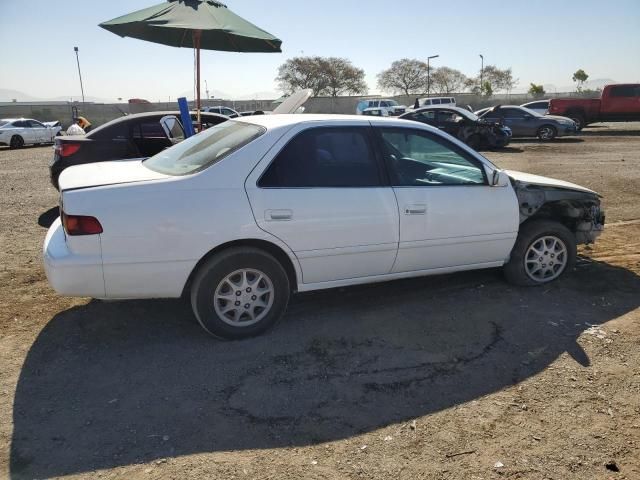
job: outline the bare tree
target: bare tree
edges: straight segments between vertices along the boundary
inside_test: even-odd
[[[405,58],[400,60],[393,62],[390,68],[381,72],[378,76],[378,85],[381,90],[408,95],[425,92],[427,83],[427,63],[414,59],[409,59]]]
[[[442,94],[448,94],[456,92],[462,92],[464,89],[468,79],[461,71],[444,66],[438,68],[431,73],[431,88],[433,88],[435,92]]]
[[[364,70],[354,67],[348,59],[332,57],[296,57],[288,60],[279,67],[276,79],[282,92],[286,94],[290,94],[297,90],[304,89],[311,89],[314,97],[323,95],[336,96],[344,94],[362,94],[367,92],[367,86],[364,79],[365,75]]]
[[[352,65],[350,61],[343,58],[330,57],[321,59],[321,74],[326,82],[326,86],[325,90],[327,94],[333,97],[346,94],[367,94],[368,88],[365,79],[365,71]]]

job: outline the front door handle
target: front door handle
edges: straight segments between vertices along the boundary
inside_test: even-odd
[[[293,216],[293,210],[283,209],[285,210],[265,210],[265,219],[268,221],[284,221],[291,220]]]
[[[425,215],[426,213],[426,205],[422,204],[415,204],[411,205],[407,205],[404,210],[406,215]]]

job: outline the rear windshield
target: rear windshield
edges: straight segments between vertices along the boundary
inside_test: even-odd
[[[142,162],[146,167],[157,172],[169,175],[186,175],[202,170],[219,161],[262,135],[267,129],[259,126],[242,122],[228,121],[211,128],[153,156]]]

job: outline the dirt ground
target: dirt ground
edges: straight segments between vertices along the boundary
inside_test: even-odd
[[[487,154],[497,165],[577,182],[603,193],[609,226],[595,247],[583,248],[575,271],[545,288],[526,289],[507,286],[498,269],[297,295],[282,323],[271,333],[249,341],[222,343],[205,336],[181,301],[104,302],[57,297],[47,284],[41,263],[41,245],[58,200],[47,180],[47,163],[52,154],[51,146],[0,152],[0,478],[68,478],[361,479],[639,479],[640,467],[640,124],[608,124],[587,129],[582,136],[550,142],[515,141],[506,152]]]

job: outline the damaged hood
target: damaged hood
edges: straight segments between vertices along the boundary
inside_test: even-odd
[[[592,194],[601,197],[598,193],[594,191],[576,184],[564,181],[517,171],[505,170],[505,171],[509,177],[518,182],[525,184],[557,188],[561,189],[578,191]]]

